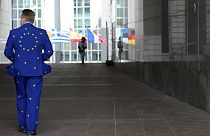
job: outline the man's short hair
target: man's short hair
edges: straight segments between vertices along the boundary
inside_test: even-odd
[[[35,19],[35,12],[30,9],[24,9],[22,12],[21,18],[25,18],[27,22],[28,20],[30,23],[34,23]]]

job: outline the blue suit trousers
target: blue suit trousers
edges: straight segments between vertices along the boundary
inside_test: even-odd
[[[26,128],[28,132],[32,131],[36,131],[37,126],[38,124],[38,120],[40,105],[40,99],[42,90],[43,78],[42,76],[36,77],[23,77],[19,76],[15,77],[14,77],[16,88],[17,97],[16,99],[17,105],[18,121],[20,126],[26,127]]]

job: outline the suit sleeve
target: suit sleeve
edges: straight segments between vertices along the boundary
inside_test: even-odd
[[[4,52],[4,54],[9,60],[13,62],[14,60],[15,55],[14,50],[14,38],[12,34],[12,31],[10,31],[9,37],[8,37],[6,45]]]
[[[53,54],[53,50],[52,45],[50,41],[46,31],[44,32],[45,40],[43,48],[44,52],[42,55],[42,57],[43,61],[47,61]]]

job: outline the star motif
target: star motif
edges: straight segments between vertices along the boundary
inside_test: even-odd
[[[38,122],[35,123],[38,124]]]
[[[20,58],[20,55],[18,55],[18,58]]]
[[[39,57],[36,58],[39,60]]]
[[[34,34],[31,35],[34,36]]]
[[[24,113],[23,109],[21,112],[22,113]]]
[[[27,64],[27,62],[24,62],[24,64]]]
[[[13,69],[13,66],[12,67]]]
[[[18,74],[19,75],[20,75],[19,71]]]
[[[42,35],[42,33],[39,34]]]
[[[22,39],[24,37],[21,36],[20,38]]]
[[[34,48],[31,49],[34,50]]]
[[[35,83],[33,86],[34,87],[36,87]]]
[[[27,116],[28,117],[30,117],[29,113]]]
[[[30,33],[31,32],[28,32],[28,36]]]
[[[24,29],[27,30],[27,28]]]
[[[38,107],[37,105],[36,109],[40,108]]]
[[[18,96],[18,99],[22,97],[20,96]]]
[[[20,44],[22,41],[19,41]]]
[[[38,41],[35,42],[38,43]]]
[[[50,51],[47,52],[50,53]]]
[[[32,99],[33,98],[29,98],[30,102]]]
[[[34,38],[37,39],[37,37]]]
[[[26,33],[23,34],[26,35]]]
[[[35,49],[37,47],[35,44]]]
[[[38,68],[34,67],[35,70]]]
[[[19,81],[17,81],[17,84],[19,84]]]
[[[28,52],[31,50],[27,49]]]
[[[15,35],[13,35],[13,38],[15,38]]]
[[[22,49],[25,50],[25,48]]]
[[[19,46],[22,48],[22,45]]]

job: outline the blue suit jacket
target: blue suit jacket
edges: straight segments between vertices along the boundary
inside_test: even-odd
[[[4,53],[7,58],[14,63],[7,67],[6,72],[11,75],[14,76],[42,76],[46,74],[51,72],[51,67],[43,62],[47,60],[52,56],[53,52],[52,45],[50,41],[46,31],[38,28],[29,23],[27,23],[22,26],[16,29],[10,31],[10,32],[6,45]]]

